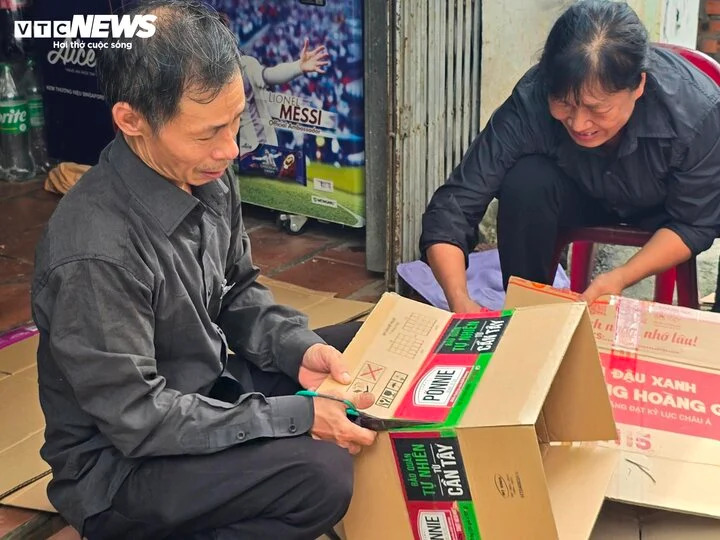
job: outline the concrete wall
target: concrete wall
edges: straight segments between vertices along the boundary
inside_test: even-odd
[[[484,126],[491,114],[507,97],[522,74],[537,61],[548,32],[556,19],[574,0],[487,0],[483,2],[482,25],[481,106],[480,125]],[[695,47],[697,37],[699,0],[628,0],[647,27],[652,41],[660,41]]]
[[[507,97],[518,80],[526,70],[539,60],[539,55],[551,26],[565,8],[571,4],[574,0],[485,0],[483,4],[482,21],[481,114],[480,124],[484,126],[492,113]]]

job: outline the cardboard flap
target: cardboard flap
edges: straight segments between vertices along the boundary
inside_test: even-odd
[[[33,367],[0,381],[0,439],[0,457],[4,451],[33,433],[44,428],[44,419],[38,397],[37,371]]]
[[[311,290],[306,288],[260,276],[257,281],[270,289],[276,302],[280,304],[290,306],[302,312],[308,316],[310,328],[315,329],[334,324],[339,324],[354,320],[363,315],[367,314],[373,307],[372,303],[336,298],[335,293]]]
[[[480,536],[483,540],[552,539],[558,536],[544,470],[542,457],[532,426],[502,426],[459,429],[457,435],[480,529]]]
[[[0,381],[0,497],[13,491],[20,485],[49,471],[49,467],[40,457],[39,452],[44,440],[44,419],[38,398],[37,377],[36,368],[32,366]]]
[[[587,445],[583,446],[558,445],[544,447],[543,460],[552,509],[560,539],[589,538],[598,514],[602,505],[605,493],[618,461],[618,452],[613,449]]]
[[[655,508],[670,509],[680,512],[712,517],[720,519],[720,491],[717,487],[720,483],[720,467],[716,464],[693,462],[696,449],[692,442],[686,440],[684,447],[688,461],[663,458],[659,456],[640,453],[623,451],[619,465],[607,491],[607,497],[614,500],[633,503]]]
[[[380,433],[374,445],[366,449],[354,460],[354,474],[355,480],[352,500],[347,514],[343,519],[344,528],[348,538],[355,539],[371,538],[375,539],[392,538],[412,538],[412,530],[408,519],[403,490],[394,458],[390,439],[387,433]],[[367,519],[378,516],[378,509],[382,509],[383,516],[388,519]]]
[[[47,487],[52,477],[49,471],[45,475],[1,500],[0,504],[41,511],[50,512],[56,512],[56,510],[49,501],[47,495]]]
[[[555,441],[563,442],[601,440],[614,440],[616,436],[616,428],[599,357],[591,320],[584,303],[575,302],[563,297],[549,294],[540,289],[536,290],[525,281],[521,287],[514,278],[509,285],[506,303],[508,308],[544,305],[571,304],[583,306],[583,314],[554,381],[543,409],[544,425],[547,430],[548,442]]]
[[[584,304],[566,304],[564,305],[521,308],[515,311],[495,352],[477,388],[461,421],[460,426],[535,425],[557,372],[584,313]]]
[[[35,335],[12,344],[12,346],[0,347],[0,374],[6,374],[8,375],[20,372],[34,365],[36,361],[36,357],[39,339],[39,335]]]
[[[329,378],[320,386],[319,391],[341,393],[367,391],[373,392],[378,401],[364,411],[373,416],[384,419],[392,418],[397,407],[407,392],[412,381],[411,374],[418,372],[431,351],[440,333],[447,325],[452,316],[449,312],[424,304],[403,298],[393,293],[385,293],[342,355],[351,374],[352,381],[349,386],[342,385]],[[392,400],[381,399],[390,386],[393,390]]]
[[[549,441],[569,442],[578,441],[615,440],[617,436],[616,428],[600,362],[598,350],[593,335],[592,324],[585,308],[582,317],[551,387],[542,411]]]
[[[716,369],[719,363],[708,352],[720,349],[720,316],[716,313],[616,296],[602,297],[589,306],[598,347],[604,351],[617,351],[621,353],[638,354],[644,357]],[[579,300],[579,294],[571,291],[561,290],[513,277],[510,282],[506,299],[506,307],[575,302]]]

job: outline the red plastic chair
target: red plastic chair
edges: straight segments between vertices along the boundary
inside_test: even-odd
[[[642,247],[651,237],[653,233],[623,225],[605,227],[590,227],[567,230],[560,232],[556,248],[557,258],[566,245],[573,244],[570,265],[570,273],[571,287],[573,291],[582,292],[589,284],[595,252],[595,243],[600,243],[638,247]],[[654,300],[661,303],[672,304],[674,291],[677,284],[678,305],[697,309],[699,305],[696,264],[695,256],[692,256],[689,260],[656,276]],[[701,52],[677,45],[656,44],[674,51],[686,59],[720,85],[720,64],[712,58]]]

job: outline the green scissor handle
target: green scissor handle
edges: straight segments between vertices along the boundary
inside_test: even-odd
[[[297,395],[309,397],[317,397],[329,399],[343,403],[346,405],[346,414],[353,416],[360,416],[359,411],[355,407],[353,403],[349,400],[327,394],[319,393],[315,391],[309,390],[301,390],[295,393]]]

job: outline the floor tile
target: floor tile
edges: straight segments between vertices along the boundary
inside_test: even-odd
[[[32,511],[8,506],[0,506],[0,538],[14,529],[30,520],[36,513]]]
[[[3,234],[10,234],[40,225],[44,225],[56,207],[60,199],[58,196],[43,192],[36,193],[28,193],[24,195],[0,201],[0,223],[3,227]]]
[[[30,291],[30,286],[29,281],[24,283],[0,285],[0,332],[19,326],[31,320],[30,301],[29,297]]]
[[[43,190],[44,176],[43,179],[19,183],[13,183],[0,180],[0,200],[9,198],[35,191]]]
[[[43,189],[37,189],[39,190],[34,190],[27,193],[27,196],[34,199],[45,201],[49,201],[54,202],[56,205],[63,196],[56,193],[52,193]]]
[[[72,527],[68,525],[56,533],[50,536],[48,540],[81,540],[81,537],[77,531]]]
[[[317,255],[319,257],[335,261],[336,262],[342,262],[365,268],[366,264],[366,254],[364,244],[344,244],[344,245],[329,249],[322,252]]]
[[[385,279],[381,277],[369,283],[348,295],[347,296],[348,299],[374,303],[377,303],[384,292],[386,292],[386,286]]]
[[[338,297],[344,297],[358,290],[378,278],[376,274],[369,272],[364,268],[348,264],[315,257],[303,263],[272,276],[276,279],[308,288],[324,291],[335,292]]]
[[[253,261],[260,266],[266,274],[272,275],[273,270],[304,260],[321,250],[329,244],[329,240],[322,236],[307,233],[295,236],[290,235],[273,227],[263,226],[249,232],[251,241]]]
[[[22,260],[31,264],[34,262],[36,244],[39,240],[44,230],[44,223],[10,235],[3,235],[0,245],[0,256],[8,257]]]
[[[18,253],[23,253],[23,258],[32,257],[34,250],[34,243],[41,233],[43,228],[57,205],[59,199],[55,197],[49,198],[34,198],[27,194],[22,196],[5,200],[0,202],[0,255],[14,256]]]
[[[0,256],[0,284],[26,282],[30,280],[33,272],[33,266],[31,263],[13,258]]]

